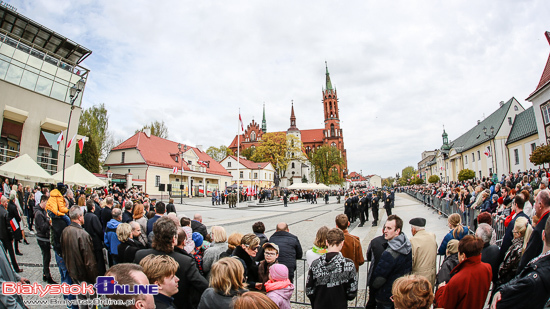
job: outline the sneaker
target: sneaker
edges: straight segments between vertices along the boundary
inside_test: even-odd
[[[35,235],[35,231],[34,233],[31,229],[29,232],[30,235]]]

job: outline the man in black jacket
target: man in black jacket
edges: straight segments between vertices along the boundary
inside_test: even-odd
[[[296,260],[302,258],[303,253],[301,245],[297,236],[289,233],[289,229],[287,224],[281,221],[276,228],[276,232],[269,238],[270,242],[274,243],[279,246],[280,251],[278,262],[288,267],[289,273],[289,278],[291,282],[293,282],[294,274],[296,267]]]
[[[49,266],[51,260],[50,237],[50,229],[51,225],[50,220],[45,210],[48,199],[48,196],[42,195],[39,205],[34,207],[35,221],[36,233],[37,241],[42,253],[43,259],[43,280],[50,284],[58,284],[52,279]]]
[[[22,269],[20,269],[16,260],[13,244],[13,234],[12,229],[9,222],[9,215],[7,209],[8,204],[8,200],[4,195],[0,199],[0,238],[6,251],[9,253],[13,268],[17,272],[22,272]]]
[[[379,216],[379,198],[377,194],[375,193],[374,192],[371,204],[372,211],[373,217],[373,221],[372,226],[377,226],[377,224]]]
[[[112,209],[114,202],[113,198],[108,196],[105,200],[105,206],[101,211],[101,219],[103,231],[107,230],[106,229],[107,224],[112,218]],[[96,209],[100,206],[94,201]]]
[[[133,217],[132,210],[133,205],[132,201],[128,200],[126,200],[125,205],[125,209],[123,213],[122,219],[122,223],[129,223],[129,222],[133,221]]]
[[[178,235],[178,228],[171,218],[164,216],[157,220],[153,227],[153,233],[154,235],[152,249],[144,249],[137,252],[134,261],[137,264],[148,255],[152,254],[157,255],[168,255],[178,262],[179,266],[176,275],[180,280],[178,284],[180,289],[174,296],[174,303],[177,308],[183,308],[188,309],[196,308],[200,299],[192,296],[197,294],[200,295],[208,288],[208,283],[204,277],[199,272],[194,263],[194,259],[174,251],[174,244],[177,244]]]
[[[191,222],[191,227],[193,232],[197,232],[201,234],[204,237],[206,237],[208,233],[207,230],[206,226],[202,223],[202,215],[198,213],[194,215],[194,218]]]
[[[524,251],[520,262],[518,266],[517,274],[521,273],[524,267],[534,258],[541,254],[543,249],[542,232],[543,232],[548,218],[548,214],[550,210],[550,191],[546,190],[541,190],[535,199],[535,208],[536,216],[540,218],[532,233],[528,243]]]
[[[365,309],[376,309],[377,304],[375,297],[377,290],[371,287],[374,279],[372,275],[383,253],[387,247],[387,241],[383,235],[374,238],[370,243],[366,255],[366,259],[370,264],[367,281],[368,292],[369,294],[368,301]]]
[[[104,236],[101,223],[95,213],[95,204],[93,200],[89,199],[86,203],[87,211],[84,217],[84,228],[92,238],[93,248],[98,268],[98,276],[103,276],[106,270],[105,262],[103,254],[103,242]]]

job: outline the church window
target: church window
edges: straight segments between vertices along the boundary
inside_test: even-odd
[[[331,137],[334,137],[335,135],[335,133],[334,124],[331,124]]]
[[[250,140],[252,141],[256,141],[256,134],[253,130],[250,135]]]
[[[228,162],[227,165],[227,167],[231,167],[231,162]]]
[[[291,167],[293,170],[295,168],[295,164],[296,163],[292,162]]]

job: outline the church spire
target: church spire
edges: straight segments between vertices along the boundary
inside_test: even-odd
[[[292,101],[291,113],[290,122],[291,126],[290,127],[287,131],[287,132],[294,131],[299,131],[299,130],[296,126],[296,119],[293,106],[293,99]]]
[[[327,61],[325,61],[326,69],[326,90],[333,90],[332,84],[330,79],[330,75],[329,74]]]
[[[263,133],[266,133],[266,124],[265,109],[265,102],[263,105],[263,113],[262,128]]]

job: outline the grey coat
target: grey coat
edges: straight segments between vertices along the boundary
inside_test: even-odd
[[[221,243],[217,243],[213,242],[209,248],[205,250],[203,257],[202,263],[204,273],[207,274],[209,273],[213,264],[220,259],[220,255],[226,251],[227,251],[228,247],[228,243],[227,242]]]

